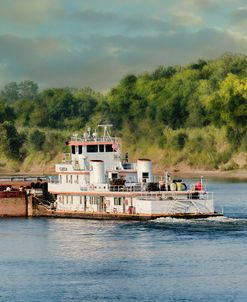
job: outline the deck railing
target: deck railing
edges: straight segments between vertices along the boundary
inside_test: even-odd
[[[16,181],[35,181],[33,182],[38,181],[48,181],[48,176],[27,176],[29,175],[23,176],[19,176],[15,175],[17,176],[6,176],[0,177],[0,183],[3,182],[11,181],[9,182]]]
[[[119,141],[118,139],[114,137],[104,136],[99,136],[93,137],[95,136],[86,137],[72,136],[71,139],[71,141],[84,142],[108,142],[117,143]]]
[[[196,200],[198,199],[213,200],[213,192],[206,192],[205,190],[201,191],[192,190],[180,191],[148,191],[143,187],[139,184],[133,185],[134,186],[115,185],[107,184],[106,190],[101,190],[101,188],[96,185],[87,185],[80,185],[80,191],[83,192],[83,191],[88,192],[92,191],[99,192],[101,191],[105,193],[108,192],[125,193],[123,192],[130,193],[136,193],[136,196],[140,196],[140,198],[145,199],[160,199],[164,200],[173,199],[182,199],[186,198],[188,200]],[[51,181],[51,183],[57,185],[62,186],[62,184],[57,181]]]
[[[196,201],[197,200],[213,200],[213,192],[208,192],[200,191],[194,192],[196,191],[164,191],[159,191],[155,192],[142,192],[141,191],[140,198],[145,200],[149,199],[158,200],[156,199],[163,200],[181,200],[183,199]]]

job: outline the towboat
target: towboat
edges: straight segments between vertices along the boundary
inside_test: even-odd
[[[152,174],[152,160],[145,158],[139,158],[136,163],[129,162],[129,153],[121,154],[121,143],[119,139],[110,135],[110,125],[99,125],[97,131],[91,132],[90,128],[81,136],[75,133],[67,144],[69,152],[64,154],[62,163],[56,164],[57,181],[51,181],[48,185],[48,191],[55,196],[54,208],[53,212],[55,216],[101,219],[122,219],[145,220],[163,217],[190,218],[198,218],[224,215],[215,211],[213,193],[207,192],[201,178],[195,185],[188,185],[180,179],[173,179],[167,171],[159,179]]]

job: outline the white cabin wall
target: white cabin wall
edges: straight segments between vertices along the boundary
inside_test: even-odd
[[[86,164],[84,168],[84,163],[82,168],[87,170],[90,169],[90,160],[100,160],[104,161],[105,167],[105,171],[108,170],[114,170],[118,167],[119,169],[121,166],[121,165],[120,161],[115,152],[106,152],[102,153],[98,152],[99,153],[94,152],[96,153],[74,154],[76,155],[72,154],[72,162],[77,161],[80,163],[84,162],[86,156]]]
[[[93,185],[97,184],[101,184],[105,183],[105,175],[104,162],[99,160],[91,160],[90,163],[90,184],[94,184]]]
[[[156,214],[167,213],[167,214],[192,213],[212,213],[214,212],[213,200],[201,200],[197,199],[193,200],[193,199],[188,200],[188,199],[177,201],[179,200],[154,200],[152,201],[151,212],[152,214]]]
[[[126,185],[128,185],[128,183],[137,183],[138,181],[137,177],[137,173],[136,171],[130,172],[120,171],[123,172],[119,174],[122,175],[125,177],[126,181]]]
[[[107,212],[114,213],[123,213],[123,206],[124,198],[122,198],[122,202],[121,205],[115,205],[114,202],[114,197],[105,197],[105,201],[107,206]]]
[[[135,213],[138,214],[151,214],[151,201],[149,200],[144,200],[136,198],[133,198],[133,205],[135,209]]]
[[[137,172],[138,182],[142,183],[143,182],[153,182],[152,165],[152,161],[151,161],[147,159],[138,159],[137,162]],[[147,177],[143,177],[143,174],[147,174],[148,175]]]
[[[57,198],[57,210],[68,211],[85,211],[84,202],[84,196],[80,195],[58,195]]]

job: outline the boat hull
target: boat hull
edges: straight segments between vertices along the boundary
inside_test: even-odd
[[[36,216],[42,217],[65,218],[91,219],[104,220],[123,220],[144,221],[151,220],[159,218],[164,218],[171,217],[169,218],[192,219],[199,219],[213,217],[224,216],[223,213],[218,212],[210,213],[184,213],[162,214],[135,214],[113,213],[91,212],[85,212],[63,211],[52,210],[42,207],[44,206],[38,206],[36,209]]]

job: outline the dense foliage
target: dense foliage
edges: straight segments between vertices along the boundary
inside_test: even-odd
[[[47,143],[54,132],[60,133],[67,131],[81,130],[88,125],[95,126],[103,120],[109,120],[113,123],[116,130],[130,148],[136,153],[149,152],[151,156],[156,157],[155,153],[159,153],[164,164],[173,165],[183,162],[193,166],[215,168],[225,164],[237,166],[229,162],[234,154],[247,151],[247,57],[243,55],[226,54],[216,60],[201,60],[187,66],[173,66],[167,67],[161,66],[152,72],[146,72],[138,76],[134,75],[127,75],[105,96],[88,88],[79,89],[65,88],[50,88],[39,92],[37,84],[31,81],[24,81],[20,83],[9,83],[2,90],[0,100],[0,131],[2,135],[1,143],[6,156],[18,159],[28,156],[31,150],[48,152],[46,149]],[[66,136],[60,135],[61,140]]]

